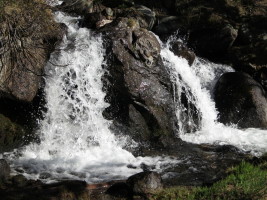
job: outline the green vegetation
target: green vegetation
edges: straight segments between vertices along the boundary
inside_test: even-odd
[[[152,196],[150,200],[177,200],[181,199],[194,200],[206,200],[210,199],[217,200],[240,200],[238,199],[247,200],[262,200],[267,199],[267,162],[262,163],[258,167],[246,162],[243,162],[238,166],[230,169],[230,174],[224,179],[216,183],[210,187],[177,187],[166,189],[159,193]]]

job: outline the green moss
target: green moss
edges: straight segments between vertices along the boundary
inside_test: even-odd
[[[267,170],[262,167],[267,164],[265,162],[258,166],[254,166],[249,163],[243,162],[238,166],[231,169],[232,173],[224,179],[216,183],[210,187],[177,187],[166,189],[162,192],[155,195],[150,200],[162,200],[185,199],[192,200],[190,199],[201,200],[212,199],[225,200],[229,200],[244,199],[242,200],[251,199],[265,199],[267,196]]]
[[[129,18],[127,22],[127,26],[131,28],[135,27],[136,25],[137,27],[137,21],[133,18]]]

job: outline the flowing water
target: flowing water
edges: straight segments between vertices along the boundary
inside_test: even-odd
[[[174,53],[169,50],[170,46],[170,41],[165,46],[164,44],[161,53],[165,66],[168,67],[174,87],[178,97],[183,96],[180,94],[184,93],[190,103],[188,107],[184,106],[181,98],[175,99],[176,105],[176,112],[179,123],[179,131],[178,136],[185,141],[195,143],[205,143],[223,145],[233,145],[244,151],[246,151],[259,156],[262,153],[267,152],[267,130],[253,129],[253,128],[241,130],[236,128],[235,126],[226,126],[221,123],[217,122],[217,116],[218,114],[215,107],[215,103],[212,96],[215,83],[222,74],[226,72],[233,71],[229,67],[208,62],[199,58],[196,59],[191,67],[186,60],[180,57],[175,56]],[[198,123],[194,125],[194,113],[198,114]],[[191,130],[195,130],[197,125],[197,131],[187,131],[184,127],[192,127]],[[191,104],[196,107],[195,112],[191,106]]]
[[[40,179],[46,182],[67,179],[80,179],[89,182],[96,182],[114,179],[121,179],[142,171],[141,164],[153,165],[155,170],[160,170],[183,161],[166,157],[135,157],[123,147],[130,145],[125,138],[117,136],[109,130],[111,122],[103,118],[102,111],[109,106],[104,100],[105,95],[101,78],[105,72],[105,50],[102,46],[104,42],[101,36],[97,35],[85,28],[79,28],[77,24],[78,18],[68,16],[58,11],[56,15],[56,20],[67,25],[68,32],[58,50],[53,53],[49,62],[46,67],[46,84],[45,91],[47,103],[47,111],[44,115],[44,119],[39,122],[40,127],[38,131],[40,138],[40,144],[33,143],[11,155],[14,173],[19,172],[29,178]],[[179,126],[177,136],[188,142],[218,144],[231,144],[241,149],[255,154],[259,154],[267,151],[267,134],[265,130],[253,129],[240,130],[233,127],[229,127],[217,122],[217,113],[212,96],[214,84],[221,74],[232,70],[226,66],[213,64],[198,58],[190,68],[185,59],[176,56],[170,51],[168,43],[162,47],[161,55],[169,71],[174,88],[176,109]],[[189,102],[186,106],[181,98],[183,93]]]
[[[89,30],[85,28],[79,28],[77,24],[77,18],[58,12],[56,15],[56,21],[66,24],[68,28],[68,32],[58,50],[53,53],[46,69],[47,74],[45,91],[47,103],[47,112],[45,113],[44,120],[40,120],[39,136],[40,134],[40,144],[33,143],[13,155],[13,168],[22,173],[28,178],[39,179],[48,182],[55,180],[72,179],[81,179],[90,182],[96,182],[114,179],[121,179],[142,171],[141,164],[152,165],[159,170],[169,163],[176,163],[180,161],[159,157],[135,157],[129,152],[123,149],[127,144],[125,139],[114,135],[109,128],[111,122],[103,118],[102,113],[105,108],[109,106],[104,100],[105,95],[101,78],[105,72],[105,65],[103,43],[102,37],[95,35]]]

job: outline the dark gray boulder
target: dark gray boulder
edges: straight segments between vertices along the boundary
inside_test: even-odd
[[[167,71],[164,67],[160,55],[160,45],[154,34],[145,29],[141,28],[138,21],[133,18],[119,18],[116,22],[105,28],[111,41],[113,59],[111,62],[110,73],[115,80],[109,85],[112,85],[111,92],[107,92],[110,99],[117,99],[113,102],[111,102],[111,106],[115,107],[120,103],[118,115],[113,117],[115,120],[121,117],[121,122],[129,128],[127,132],[139,141],[150,140],[148,141],[160,142],[165,137],[175,137],[176,119],[171,86],[171,82]]]
[[[215,98],[216,106],[220,114],[218,119],[222,122],[226,124],[237,124],[239,127],[244,128],[254,127],[257,128],[267,128],[267,104],[266,93],[262,86],[250,76],[248,74],[240,72],[231,72],[223,74],[216,84],[215,89]]]

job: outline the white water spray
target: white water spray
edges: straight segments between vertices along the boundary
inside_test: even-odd
[[[144,163],[147,165],[153,165],[157,171],[164,165],[178,162],[166,158],[156,157],[152,158],[146,157],[135,157],[129,152],[123,149],[126,144],[109,130],[110,121],[103,118],[102,112],[108,105],[104,100],[105,95],[101,79],[105,72],[102,65],[105,65],[103,43],[101,36],[95,36],[87,28],[79,28],[77,24],[77,18],[68,16],[58,11],[56,15],[56,20],[67,25],[68,29],[68,33],[61,44],[60,49],[52,54],[50,61],[46,68],[47,77],[45,90],[47,102],[47,111],[43,119],[40,123],[39,135],[40,135],[40,144],[32,144],[19,151],[19,158],[14,158],[13,163],[13,168],[20,171],[27,177],[33,179],[40,179],[46,182],[65,179],[80,179],[89,182],[95,182],[125,178],[141,171],[140,165]]]
[[[260,155],[262,153],[267,152],[267,130],[251,129],[242,130],[238,129],[233,126],[226,126],[218,122],[217,121],[217,112],[215,108],[215,103],[212,98],[213,87],[222,73],[233,71],[228,67],[208,62],[197,58],[192,66],[189,66],[188,62],[183,58],[177,56],[169,50],[169,43],[161,50],[161,55],[164,61],[165,66],[169,69],[174,86],[178,99],[175,99],[176,105],[176,112],[179,123],[179,131],[178,136],[182,139],[188,142],[198,143],[198,144],[202,143],[219,144],[219,145],[226,144],[234,145],[242,150],[251,152],[256,155]],[[188,101],[188,107],[184,106],[181,98],[183,92]],[[193,124],[194,122],[193,115],[199,115],[200,116],[198,120],[199,124]],[[196,111],[191,110],[190,104],[195,106]],[[198,125],[198,130],[196,131],[193,129]]]

